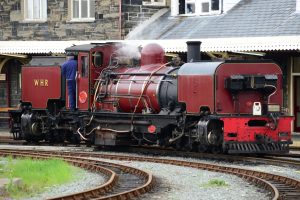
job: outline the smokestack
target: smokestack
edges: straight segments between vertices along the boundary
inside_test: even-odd
[[[201,60],[200,49],[201,42],[199,41],[189,41],[185,42],[187,43],[187,62],[196,62]]]

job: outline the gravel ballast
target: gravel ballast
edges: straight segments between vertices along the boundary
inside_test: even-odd
[[[235,200],[248,199],[263,200],[268,199],[268,194],[258,188],[235,176],[202,170],[186,167],[181,167],[172,165],[143,162],[119,161],[100,159],[109,162],[113,162],[152,172],[158,183],[157,187],[153,191],[142,196],[142,199],[150,199],[154,200],[163,199],[181,200],[202,199],[226,199]],[[214,180],[225,181],[226,185],[224,186],[215,186],[208,184],[210,180]]]
[[[49,198],[70,194],[77,192],[80,192],[89,189],[93,187],[99,186],[105,182],[106,181],[104,177],[95,173],[92,173],[87,171],[83,171],[83,172],[78,173],[78,177],[72,182],[66,184],[54,186],[49,188],[44,192],[35,196],[30,198],[26,198],[26,200],[37,200]]]

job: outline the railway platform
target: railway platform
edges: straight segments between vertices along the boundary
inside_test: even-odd
[[[293,144],[290,146],[296,147],[300,147],[300,133],[293,133],[292,136]]]
[[[0,128],[0,137],[4,136],[8,136],[6,137],[10,136],[9,129],[7,128]]]

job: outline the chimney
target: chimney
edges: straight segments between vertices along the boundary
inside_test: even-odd
[[[189,41],[185,42],[187,43],[187,62],[197,62],[201,60],[200,49],[201,42],[199,41]]]

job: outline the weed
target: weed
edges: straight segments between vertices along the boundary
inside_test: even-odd
[[[230,185],[228,184],[223,180],[216,179],[212,179],[207,183],[201,185],[201,186],[206,188],[211,187],[226,187]]]
[[[17,198],[27,197],[42,191],[46,188],[55,185],[60,185],[71,181],[75,179],[75,173],[79,173],[81,170],[70,165],[64,161],[57,159],[42,160],[28,159],[19,159],[13,160],[12,158],[8,158],[7,165],[8,166],[4,167],[3,173],[6,177],[10,179],[10,182],[7,186],[7,191],[10,197]],[[19,178],[23,181],[21,185],[13,185],[13,178]]]

